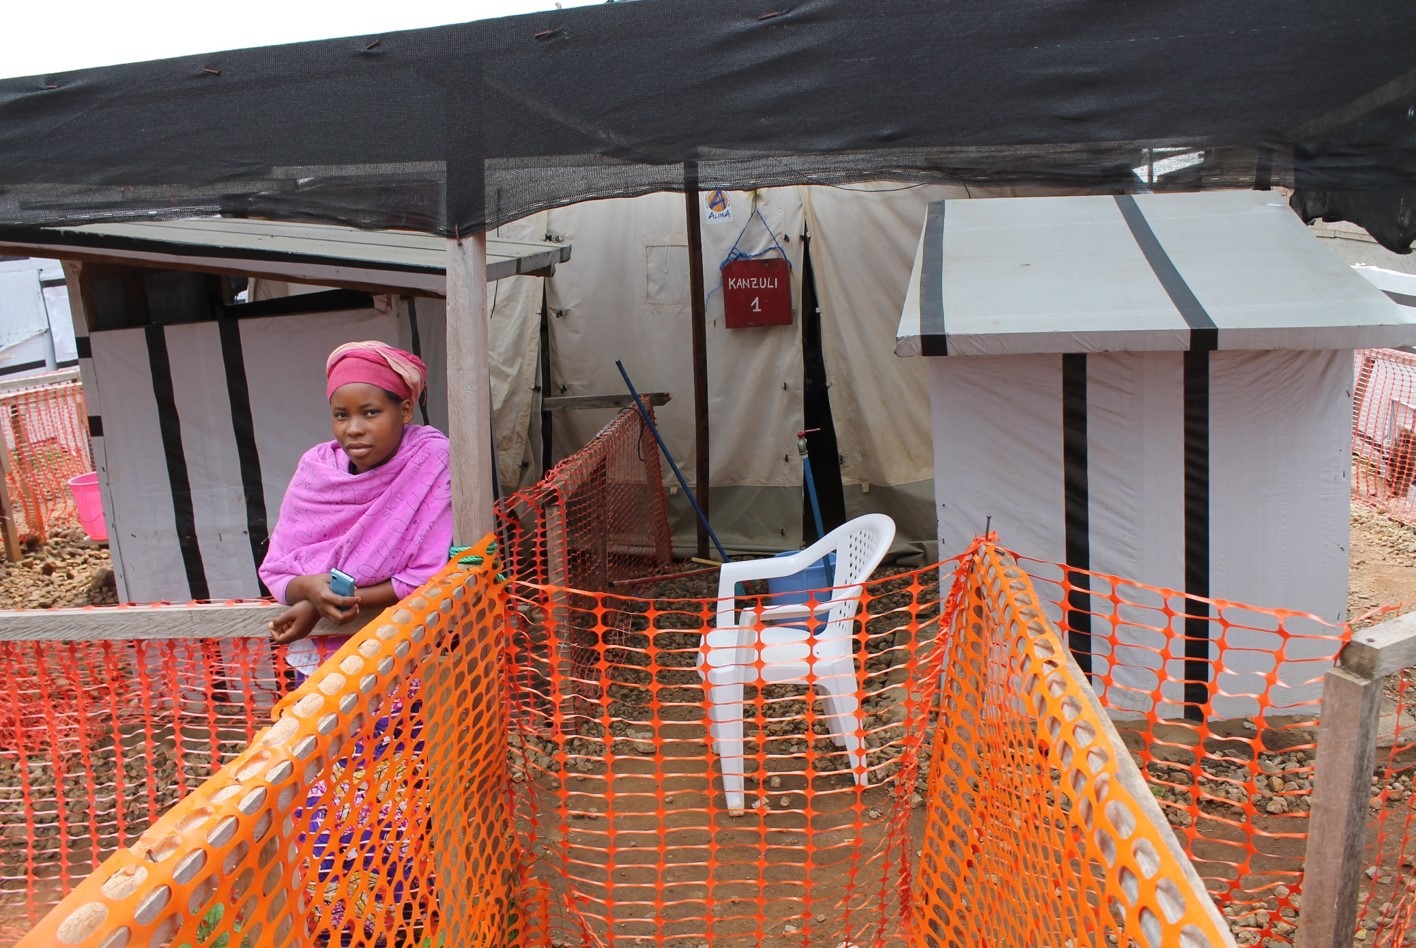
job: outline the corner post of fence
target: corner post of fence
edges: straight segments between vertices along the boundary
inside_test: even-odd
[[[1302,891],[1303,903],[1296,943],[1299,948],[1317,948],[1350,943],[1355,930],[1374,761],[1381,708],[1382,678],[1369,678],[1338,666],[1325,676]]]
[[[1298,948],[1315,948],[1352,943],[1363,874],[1363,857],[1371,796],[1371,785],[1381,722],[1383,684],[1388,676],[1416,664],[1416,617],[1415,613],[1385,621],[1355,634],[1342,651],[1337,666],[1325,676],[1303,884],[1303,906],[1296,939]]]

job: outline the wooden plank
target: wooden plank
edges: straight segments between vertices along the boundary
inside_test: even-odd
[[[1361,677],[1371,679],[1382,678],[1416,664],[1416,612],[1385,621],[1356,633],[1340,654],[1340,664],[1343,669]]]
[[[287,607],[262,600],[219,603],[107,606],[42,610],[0,610],[0,641],[123,641],[156,639],[229,638],[263,638],[269,635],[267,624]],[[313,635],[352,634],[382,611],[378,610],[340,626],[323,619],[314,628]]]
[[[632,395],[626,394],[620,395],[563,396],[542,399],[543,411],[562,411],[633,407],[634,403]],[[660,407],[672,399],[670,393],[641,393],[641,397],[651,406]]]
[[[229,248],[229,252],[218,256],[199,255],[183,249],[192,245],[173,244],[168,248],[154,241],[149,249],[74,246],[66,243],[0,242],[0,252],[102,263],[158,266],[170,269],[253,277],[315,285],[355,289],[375,293],[397,290],[417,295],[439,297],[445,295],[444,260],[440,255],[435,262],[419,255],[399,263],[383,262],[385,266],[374,266],[375,261],[343,258],[321,259],[294,252],[289,259],[277,260],[242,258],[242,248]],[[488,282],[520,275],[543,275],[552,273],[556,264],[569,258],[569,245],[524,256],[505,256],[489,260],[486,271]]]
[[[447,301],[446,334],[448,432],[452,449],[452,475],[454,536],[459,544],[473,544],[492,531],[493,474],[490,447],[492,443],[486,274],[486,236],[480,234],[461,240],[447,240]]]
[[[80,373],[78,367],[71,367],[44,374],[19,378],[0,379],[0,395],[23,390],[42,387],[59,383],[80,381]]]
[[[1300,948],[1325,948],[1352,943],[1357,912],[1377,734],[1379,725],[1383,678],[1367,679],[1340,668],[1330,671],[1325,677],[1303,881],[1303,904],[1295,943]]]

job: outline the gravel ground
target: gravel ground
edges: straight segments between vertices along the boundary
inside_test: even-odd
[[[0,557],[0,609],[40,609],[117,603],[108,547],[90,541],[78,530],[58,530],[51,534],[50,541],[44,546],[28,544],[24,557],[16,563]]]
[[[1408,611],[1416,602],[1416,529],[1354,502],[1352,506],[1349,587],[1349,614],[1358,628],[1371,622],[1361,618],[1375,608],[1397,606],[1396,613]]]

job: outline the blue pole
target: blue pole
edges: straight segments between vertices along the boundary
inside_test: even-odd
[[[808,456],[804,454],[802,459],[804,479],[817,532],[817,539],[825,536],[824,524]]]
[[[621,361],[616,359],[616,365],[643,419],[656,440],[661,451],[665,457],[697,516],[711,539],[723,562],[728,562],[728,556],[709,524],[693,492],[690,488],[660,434],[648,410],[634,386]]]

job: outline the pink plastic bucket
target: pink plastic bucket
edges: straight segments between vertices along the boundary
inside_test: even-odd
[[[96,472],[89,472],[69,479],[67,483],[75,501],[79,521],[86,535],[93,541],[106,541],[108,537],[97,476]]]

